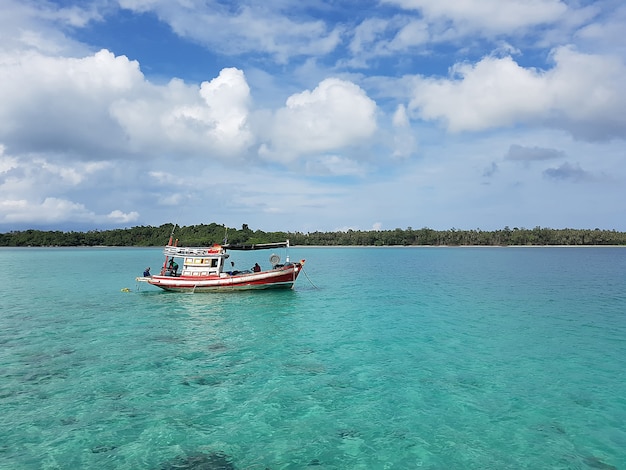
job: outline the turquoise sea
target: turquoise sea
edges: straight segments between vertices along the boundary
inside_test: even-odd
[[[291,260],[306,258],[305,269],[294,290],[206,294],[167,293],[134,280],[149,265],[155,273],[162,262],[161,249],[115,248],[44,248],[0,249],[0,284],[3,295],[0,310],[0,469],[431,469],[626,469],[626,248],[291,248]],[[257,261],[267,268],[269,252],[246,252],[230,256],[242,270]]]

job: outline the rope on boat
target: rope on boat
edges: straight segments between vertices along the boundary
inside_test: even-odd
[[[302,266],[301,271],[305,276],[309,282],[315,289],[319,289],[311,280],[308,275],[304,269]]]

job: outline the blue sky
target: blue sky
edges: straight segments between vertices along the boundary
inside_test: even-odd
[[[262,230],[321,231],[413,228],[493,230],[508,227],[597,228],[626,231],[626,41],[626,5],[620,0],[448,0],[316,1],[104,0],[58,1],[0,0],[0,232],[23,229],[86,230],[147,225],[216,223]]]

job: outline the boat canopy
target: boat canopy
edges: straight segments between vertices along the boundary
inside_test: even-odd
[[[215,257],[219,256],[228,257],[228,255],[224,255],[224,253],[221,246],[217,245],[209,248],[199,247],[187,247],[169,246],[169,245],[164,248],[164,254],[167,256],[177,257],[192,256],[208,256]]]
[[[221,246],[224,248],[230,250],[256,250],[269,249],[276,248],[289,247],[289,242],[288,240],[284,242],[269,243],[251,244],[225,244]]]

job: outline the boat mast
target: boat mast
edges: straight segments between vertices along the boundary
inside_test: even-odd
[[[175,228],[177,224],[175,223],[173,226],[169,239],[167,247],[168,246],[172,246],[173,236],[175,229]],[[162,274],[164,274],[167,268],[168,259],[168,255],[166,255],[165,258],[161,273]]]
[[[174,224],[172,230],[172,231],[169,238],[168,246],[170,246],[172,245],[173,235],[175,230],[176,224]]]

